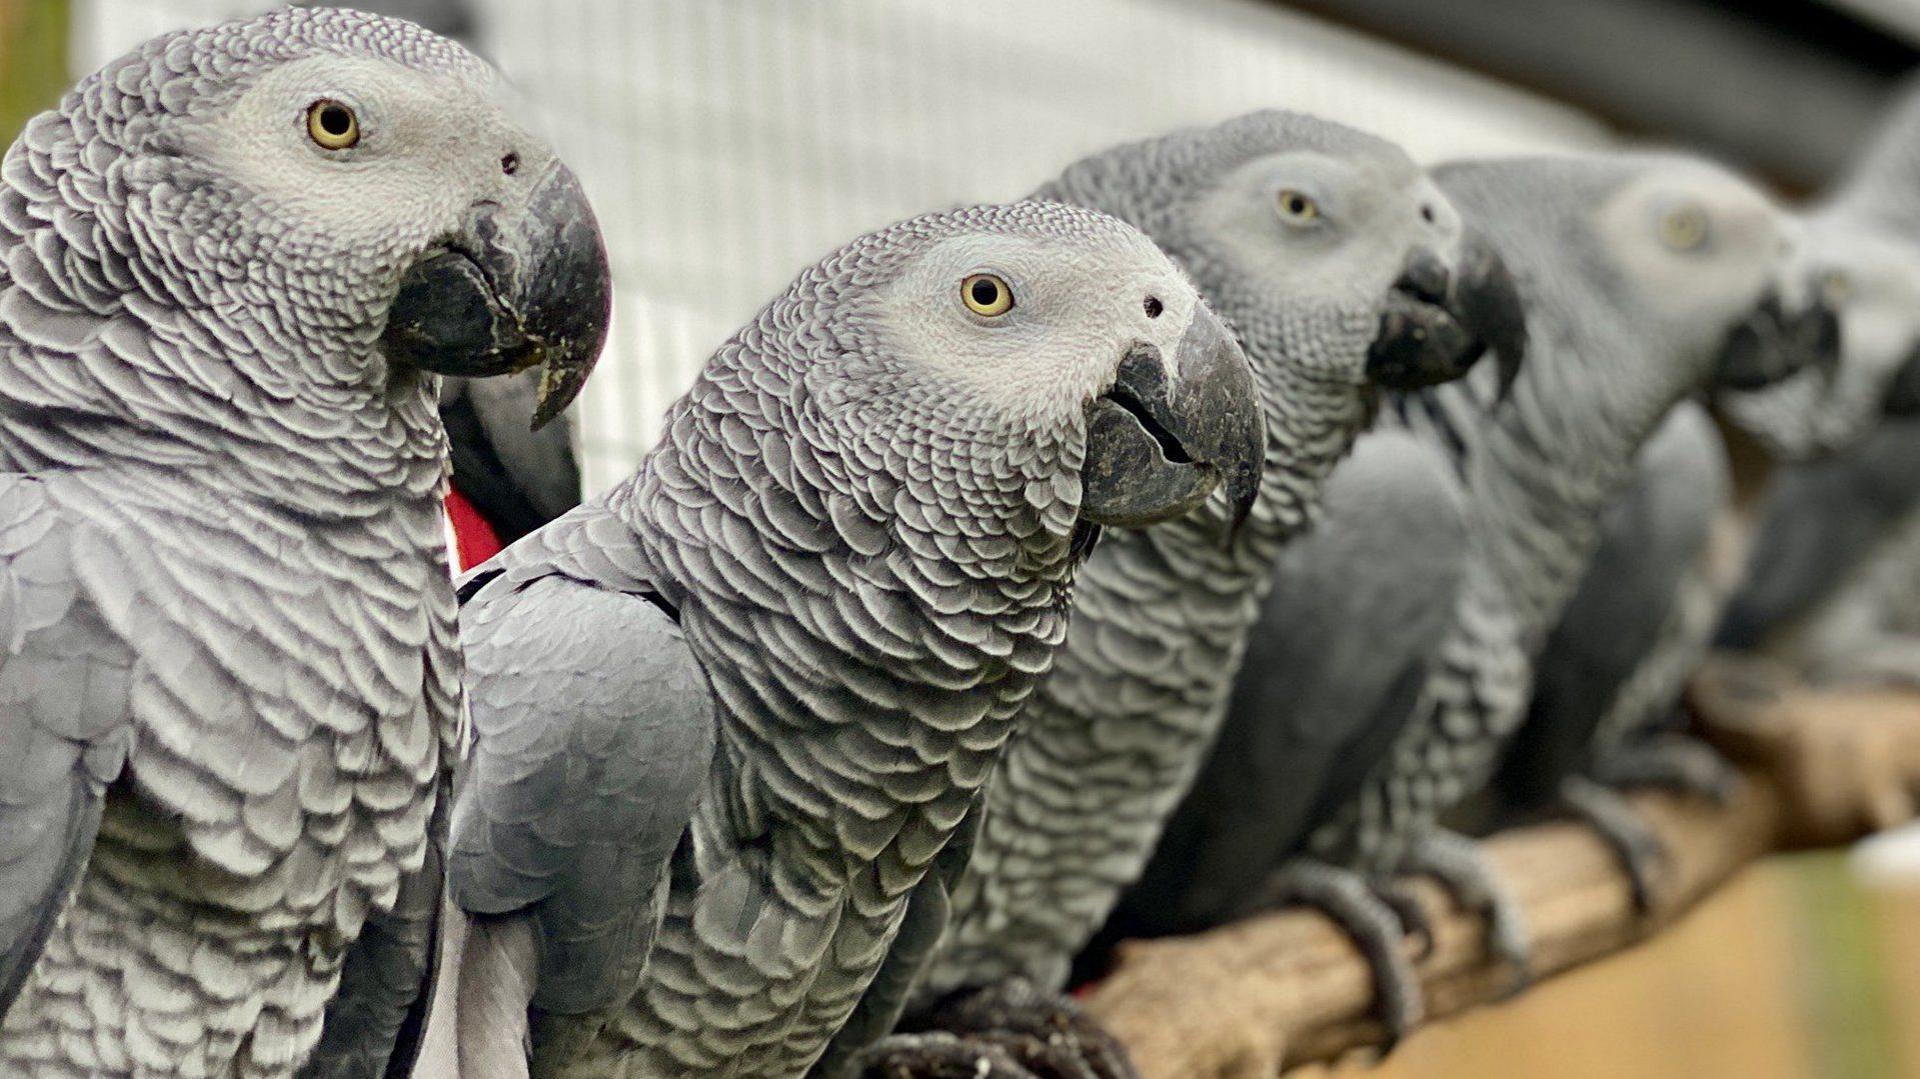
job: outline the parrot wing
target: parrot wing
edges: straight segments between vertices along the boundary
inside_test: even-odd
[[[38,956],[68,896],[86,866],[101,821],[105,790],[126,765],[130,739],[131,692],[136,661],[132,648],[108,625],[96,595],[114,586],[117,561],[105,545],[87,542],[87,533],[62,515],[45,480],[18,473],[0,476],[0,1015],[10,1006]],[[123,589],[118,599],[130,599],[132,589]]]
[[[661,882],[708,775],[714,750],[714,704],[708,682],[667,603],[645,590],[645,572],[594,573],[563,549],[578,545],[606,570],[641,557],[629,532],[612,527],[598,543],[590,537],[609,516],[591,507],[564,518],[468,577],[461,620],[475,744],[459,783],[451,827],[448,887],[457,905],[470,914],[532,913],[544,947],[533,1005],[549,1012],[575,1013],[604,1007],[636,982],[662,913],[656,902]]]
[[[1725,647],[1756,648],[1770,636],[1814,610],[1886,539],[1920,499],[1920,485],[1912,479],[1920,470],[1920,420],[1888,421],[1858,449],[1835,459],[1781,470],[1762,500],[1744,586],[1729,606],[1718,642]]]

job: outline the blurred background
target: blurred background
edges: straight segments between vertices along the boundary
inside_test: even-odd
[[[929,208],[1019,197],[1075,158],[1111,143],[1274,105],[1314,112],[1398,139],[1420,160],[1602,146],[1627,141],[1687,144],[1755,173],[1794,197],[1815,192],[1850,156],[1898,78],[1920,63],[1920,0],[1604,0],[1315,0],[1291,5],[1254,0],[380,0],[364,2],[461,37],[502,68],[526,97],[528,122],[550,138],[583,178],[607,232],[617,283],[614,341],[580,406],[582,460],[590,493],[624,476],[653,438],[659,415],[710,351],[801,268],[855,234]],[[1886,843],[1873,850],[1778,859],[1750,872],[1660,941],[1539,988],[1514,1004],[1417,1034],[1377,1076],[1920,1077],[1920,871],[1904,848]],[[266,10],[267,0],[0,0],[0,140],[86,72],[154,34]]]

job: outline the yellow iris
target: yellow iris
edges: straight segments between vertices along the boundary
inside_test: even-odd
[[[1674,208],[1663,215],[1660,224],[1660,235],[1663,242],[1670,248],[1683,251],[1696,249],[1706,241],[1708,230],[1708,220],[1705,211],[1695,205],[1685,205]]]
[[[318,145],[327,150],[342,150],[355,146],[361,137],[356,114],[347,106],[335,100],[320,100],[309,107],[307,114],[307,125],[310,138]]]
[[[1311,197],[1297,190],[1286,189],[1279,192],[1276,201],[1281,215],[1288,220],[1302,223],[1312,221],[1321,214],[1316,201]]]
[[[1001,316],[1013,308],[1014,299],[1011,287],[1001,278],[991,273],[981,273],[968,276],[962,283],[962,298],[968,309],[978,315],[989,318]]]

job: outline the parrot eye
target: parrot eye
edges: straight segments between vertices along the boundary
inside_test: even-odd
[[[1705,243],[1708,233],[1708,220],[1705,211],[1696,205],[1686,204],[1671,209],[1662,216],[1659,225],[1660,240],[1669,248],[1676,251],[1688,251],[1697,250]]]
[[[332,151],[347,149],[357,144],[360,134],[357,118],[351,108],[335,100],[321,100],[310,106],[307,112],[308,133],[313,142],[324,149]]]
[[[1014,307],[1014,298],[1010,286],[999,276],[988,273],[979,273],[968,276],[962,283],[961,290],[963,301],[969,310],[982,317],[995,318],[1003,315]]]
[[[1277,196],[1277,206],[1281,217],[1291,223],[1304,224],[1316,220],[1320,215],[1320,208],[1313,198],[1297,190],[1291,189],[1282,189]]]

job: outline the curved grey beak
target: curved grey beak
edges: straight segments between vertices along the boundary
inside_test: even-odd
[[[1920,346],[1916,346],[1903,363],[1888,391],[1883,406],[1884,413],[1888,416],[1899,418],[1909,418],[1920,414]]]
[[[536,181],[524,204],[477,204],[464,231],[407,269],[390,309],[381,344],[391,361],[443,374],[479,377],[513,373],[539,364],[542,370],[532,426],[539,429],[577,396],[606,342],[611,304],[611,283],[606,250],[594,216],[575,175],[555,160]]]
[[[1179,340],[1171,369],[1158,348],[1143,343],[1131,347],[1120,364],[1114,386],[1089,406],[1089,433],[1083,480],[1082,518],[1095,524],[1135,528],[1181,516],[1198,507],[1218,486],[1224,486],[1232,509],[1231,528],[1245,520],[1257,496],[1266,447],[1265,422],[1249,362],[1222,320],[1201,304]]]
[[[1491,350],[1499,367],[1499,397],[1503,401],[1520,371],[1526,348],[1525,311],[1510,272],[1492,247],[1471,231],[1464,238],[1457,272],[1450,271],[1437,255],[1424,249],[1414,251],[1389,294],[1378,332],[1368,354],[1367,372],[1375,382],[1393,389],[1415,389],[1454,380],[1466,374],[1483,355]]]
[[[1799,312],[1786,312],[1778,292],[1769,292],[1753,312],[1729,333],[1717,363],[1714,379],[1717,388],[1741,391],[1764,388],[1809,368],[1832,371],[1840,361],[1841,334],[1838,316],[1825,302],[1816,300]]]

